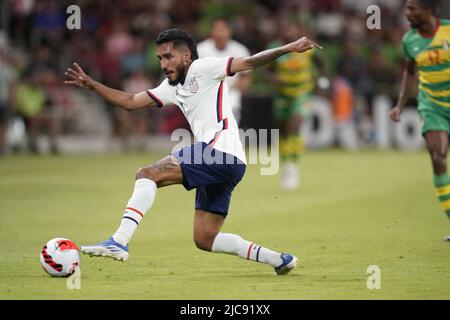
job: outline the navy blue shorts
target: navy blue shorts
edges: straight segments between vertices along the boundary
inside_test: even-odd
[[[196,194],[195,209],[207,211],[219,215],[226,216],[228,212],[231,196],[233,190],[243,177],[247,166],[240,160],[234,156],[215,149],[203,142],[187,146],[171,154],[177,158],[180,164],[183,177],[183,186],[188,190],[196,188]]]

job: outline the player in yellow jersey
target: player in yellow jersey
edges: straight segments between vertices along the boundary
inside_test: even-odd
[[[298,164],[299,159],[304,150],[304,143],[300,133],[300,128],[303,118],[308,115],[308,109],[307,104],[310,98],[315,85],[314,74],[314,65],[318,66],[320,74],[324,74],[323,69],[323,63],[319,58],[316,50],[311,50],[304,53],[291,53],[275,60],[273,64],[272,73],[272,79],[275,87],[276,96],[274,100],[274,115],[280,130],[280,154],[283,167],[282,181],[281,182],[283,188],[290,190],[296,189],[300,183],[300,176]],[[271,48],[285,43],[289,43],[292,39],[297,39],[301,32],[299,25],[294,22],[287,22],[282,26],[280,34],[282,43],[276,42],[270,44]]]
[[[431,158],[434,175],[433,179],[437,197],[448,217],[450,218],[450,178],[447,171],[447,155],[450,130],[450,21],[435,16],[436,0],[407,0],[405,4],[405,15],[410,24],[411,28],[403,37],[403,48],[407,61],[403,76],[399,97],[396,105],[391,112],[391,119],[396,122],[400,120],[400,115],[416,82],[416,71],[418,71],[419,80],[418,93],[418,110],[423,122],[422,131]],[[446,240],[450,241],[450,236],[445,236]]]

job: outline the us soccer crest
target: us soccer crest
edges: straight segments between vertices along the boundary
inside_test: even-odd
[[[198,91],[199,87],[199,85],[195,77],[194,77],[190,80],[189,85],[189,89],[191,93],[196,93]]]

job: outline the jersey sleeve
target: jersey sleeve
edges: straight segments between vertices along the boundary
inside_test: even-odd
[[[176,104],[175,102],[175,98],[174,87],[173,87],[168,83],[168,79],[166,79],[157,87],[152,89],[146,90],[146,92],[150,99],[151,99],[156,103],[159,108],[165,105]]]
[[[408,60],[414,60],[414,58],[409,51],[408,33],[403,37],[402,42],[402,49],[404,57]]]
[[[234,76],[234,73],[230,73],[230,68],[233,57],[219,58],[212,57],[203,58],[198,60],[196,64],[197,71],[209,78],[215,80],[222,80],[229,76]]]

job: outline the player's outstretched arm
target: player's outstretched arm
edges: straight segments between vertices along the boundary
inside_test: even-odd
[[[415,77],[416,69],[415,62],[411,60],[408,60],[405,68],[403,72],[399,95],[397,102],[393,109],[391,110],[390,115],[392,121],[396,122],[400,121],[400,115],[403,110],[408,99],[415,84]]]
[[[230,67],[230,72],[234,74],[235,73],[243,71],[250,70],[260,67],[269,63],[279,57],[285,54],[292,52],[296,52],[301,53],[310,50],[314,48],[318,48],[322,50],[323,48],[311,40],[306,37],[302,37],[296,41],[290,43],[276,48],[266,50],[258,53],[249,57],[235,58],[233,60]]]
[[[98,94],[111,103],[129,111],[147,106],[156,106],[156,102],[149,98],[145,92],[134,94],[110,88],[93,79],[85,73],[77,63],[73,63],[73,68],[68,68],[64,74],[71,80],[66,80],[65,84],[78,86],[79,87],[88,89]]]

